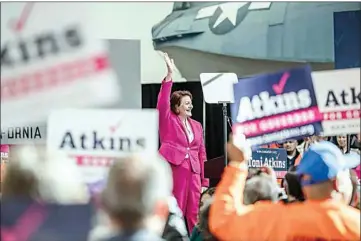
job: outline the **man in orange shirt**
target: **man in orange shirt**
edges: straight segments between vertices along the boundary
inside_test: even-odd
[[[339,192],[338,177],[359,163],[359,156],[344,156],[336,146],[329,142],[322,142],[312,145],[304,155],[297,170],[302,185],[302,189],[306,197],[306,202],[290,204],[263,202],[258,202],[254,205],[243,205],[243,195],[247,172],[247,161],[251,156],[249,149],[245,143],[244,136],[234,138],[234,145],[231,139],[227,146],[229,157],[231,161],[225,169],[223,176],[216,189],[212,206],[210,212],[210,218],[209,223],[211,232],[219,239],[223,241],[260,241],[264,240],[273,241],[314,241],[318,240],[327,241],[353,241],[360,240],[360,211],[347,205],[345,200],[341,201],[335,198]]]

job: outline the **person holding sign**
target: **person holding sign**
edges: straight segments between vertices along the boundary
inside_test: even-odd
[[[191,118],[192,114],[192,96],[190,92],[186,91],[176,91],[171,94],[172,84],[172,75],[174,68],[174,62],[169,58],[167,54],[163,54],[167,67],[167,75],[164,79],[158,96],[157,108],[159,112],[159,127],[160,141],[161,145],[159,151],[162,156],[168,161],[172,169],[173,179],[173,194],[177,200],[178,204],[184,215],[189,233],[191,232],[197,222],[198,208],[202,186],[207,188],[209,180],[204,178],[204,163],[207,159],[203,137],[203,129],[201,124]]]

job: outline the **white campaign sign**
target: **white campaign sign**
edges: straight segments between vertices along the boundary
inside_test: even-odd
[[[152,155],[156,154],[158,150],[158,114],[157,110],[92,110],[83,109],[75,110],[67,109],[52,112],[48,118],[47,141],[47,148],[48,152],[53,152],[60,151],[67,154],[75,160],[82,170],[86,183],[90,184],[95,183],[103,179],[107,175],[108,168],[116,157],[123,157],[133,153]]]
[[[360,81],[360,68],[352,68],[354,69],[349,69],[326,71],[312,72],[313,83],[319,109],[323,116],[323,135],[330,136],[344,134],[352,134],[360,132],[360,110],[361,106]]]
[[[92,17],[87,11],[83,11],[80,4],[67,8],[59,8],[57,3],[41,3],[28,2],[8,4],[1,9],[1,123],[2,130],[11,127],[15,128],[23,126],[43,124],[52,109],[103,106],[115,103],[119,100],[120,91],[115,74],[110,65],[108,55],[108,47],[105,41],[99,39],[91,38],[93,29],[91,25],[87,24]]]

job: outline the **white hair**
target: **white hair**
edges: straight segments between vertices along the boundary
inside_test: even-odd
[[[108,182],[104,193],[111,205],[117,209],[127,208],[128,206],[139,205],[149,212],[153,211],[154,207],[158,201],[162,200],[166,201],[172,192],[173,182],[169,164],[157,154],[155,155],[142,155],[138,154],[116,160],[117,164],[129,162],[133,162],[138,170],[148,174],[147,177],[142,177],[147,179],[145,185],[142,189],[141,200],[134,200],[134,197],[130,196],[125,196],[121,192],[124,190],[114,180],[110,180],[115,177],[108,176]],[[112,167],[110,171],[112,173]]]
[[[83,181],[81,173],[77,165],[74,160],[67,157],[59,153],[52,153],[47,156],[47,161],[44,162],[43,171],[41,175],[41,180],[39,184],[39,191],[42,199],[46,201],[59,203],[63,204],[80,203],[86,203],[89,201],[90,197],[87,187]]]
[[[62,204],[79,203],[87,203],[90,198],[85,184],[82,180],[81,174],[75,162],[67,157],[66,155],[59,153],[47,153],[44,146],[35,146],[28,145],[16,147],[12,156],[11,162],[15,162],[16,165],[20,172],[30,173],[37,181],[39,187],[35,187],[39,194],[39,198],[46,202],[50,202]]]
[[[154,205],[156,201],[163,200],[167,201],[170,195],[172,195],[173,183],[172,172],[170,167],[167,161],[166,161],[157,154],[150,157],[148,156],[140,156],[140,160],[142,161],[142,165],[145,165],[152,172],[148,183],[147,188],[145,188],[144,202],[150,202]]]

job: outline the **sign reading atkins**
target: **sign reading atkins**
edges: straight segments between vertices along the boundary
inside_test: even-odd
[[[105,150],[128,152],[138,152],[146,149],[146,140],[144,137],[134,138],[136,137],[116,136],[105,136],[100,134],[95,130],[88,133],[82,133],[79,135],[74,135],[71,131],[67,131],[64,135],[62,139],[60,144],[59,149],[68,150],[72,149],[77,150],[82,150],[107,151]]]

